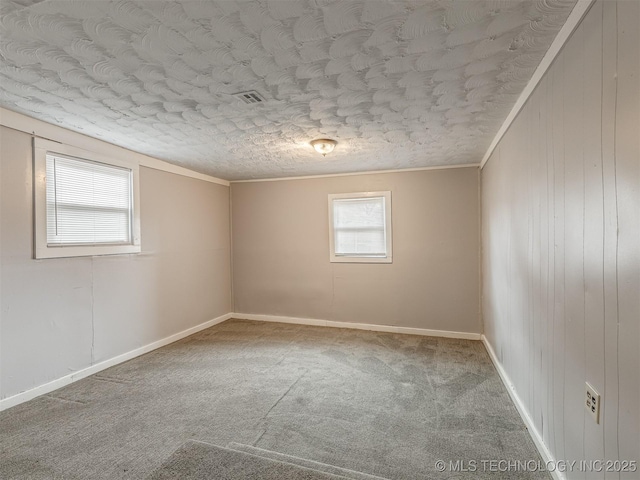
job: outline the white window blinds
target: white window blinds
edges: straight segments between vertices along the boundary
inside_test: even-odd
[[[385,197],[368,197],[361,198],[333,199],[333,223],[335,251],[335,256],[372,256],[385,257],[387,253],[387,245],[385,227]]]
[[[53,154],[46,154],[46,196],[47,244],[52,246],[69,245],[132,244],[132,170],[85,160],[64,157]]]

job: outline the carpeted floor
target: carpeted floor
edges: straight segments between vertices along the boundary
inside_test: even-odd
[[[144,480],[166,480],[170,479],[191,480],[232,480],[249,479],[272,480],[389,480],[383,478],[274,452],[251,446],[234,443],[225,448],[198,441],[189,440],[175,451],[164,463]]]
[[[455,478],[548,478],[544,473],[494,473],[480,469],[483,460],[541,460],[481,342],[296,325],[231,320],[26,403],[0,413],[0,479],[142,479],[158,468],[186,441],[195,440],[221,446],[237,443],[395,480]],[[478,462],[476,472],[438,472],[434,467],[436,460]]]
[[[166,462],[145,480],[171,480],[175,479],[186,480],[235,480],[249,478],[265,480],[350,480],[349,477],[340,476],[284,462],[195,441],[188,441],[172,454]]]

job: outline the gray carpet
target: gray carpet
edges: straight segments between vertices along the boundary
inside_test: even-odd
[[[296,325],[230,320],[187,338],[26,403],[0,413],[0,479],[142,479],[156,469],[180,446],[191,439],[224,446],[234,442],[389,479],[490,478],[550,478],[543,473],[437,472],[434,467],[435,460],[540,460],[539,456],[481,342]]]
[[[279,453],[247,445],[240,444],[233,442],[226,447],[234,450],[274,460],[275,461],[284,462],[335,475],[354,480],[388,480],[380,477],[370,475],[360,472],[358,472],[313,461]]]
[[[271,459],[195,441],[188,441],[175,452],[171,456],[165,463],[149,476],[146,480],[172,480],[176,479],[185,480],[238,480],[249,479],[272,480],[348,480],[347,477],[338,476]]]

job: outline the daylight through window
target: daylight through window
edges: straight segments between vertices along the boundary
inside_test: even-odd
[[[107,165],[85,160],[75,159],[48,154],[46,160],[47,245],[112,244],[132,244],[132,175],[130,169]]]
[[[331,262],[391,262],[391,249],[390,192],[373,192],[369,193],[343,194],[330,195]]]

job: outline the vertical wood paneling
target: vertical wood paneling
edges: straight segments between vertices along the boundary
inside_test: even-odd
[[[602,37],[602,3],[597,3],[592,8],[591,15],[585,18],[583,25],[584,30],[590,34],[583,36],[583,50],[588,53],[584,60],[584,173],[585,204],[584,233],[585,349],[585,376],[598,392],[604,392],[604,350],[603,333],[604,329],[603,270],[603,229],[602,140]],[[585,458],[604,458],[603,429],[588,418],[585,422],[584,453]],[[603,478],[602,472],[587,472],[586,478]]]
[[[567,340],[565,347],[565,369],[573,378],[566,378],[564,386],[565,444],[567,461],[583,458],[584,409],[577,407],[582,405],[585,375],[584,366],[585,359],[584,340],[584,202],[584,115],[583,111],[584,91],[584,24],[575,31],[572,40],[565,46],[564,55],[565,81],[563,87],[565,132],[562,140],[565,146],[565,155],[563,160],[565,169],[565,240],[566,244],[565,259],[565,292],[566,298],[565,333]],[[575,478],[584,478],[584,475],[576,475]],[[572,379],[581,378],[582,382]]]
[[[605,319],[604,326],[604,352],[605,356],[604,375],[604,395],[602,424],[604,440],[604,458],[616,458],[619,449],[618,434],[618,394],[619,390],[618,349],[617,259],[616,249],[618,223],[615,172],[615,145],[617,82],[616,75],[617,53],[617,4],[613,2],[604,2],[602,16],[603,33],[602,110],[602,123],[603,201],[604,221],[603,276],[604,290],[603,294]],[[620,475],[615,472],[607,472],[606,479],[619,479]]]
[[[640,142],[640,1],[597,1],[589,11],[498,146],[482,173],[483,215],[483,317],[486,334],[541,438],[557,460],[640,460]],[[603,396],[602,422],[596,425],[583,407],[584,381],[589,381]],[[567,478],[638,478],[638,473],[590,472],[575,470],[567,473]]]
[[[554,398],[554,382],[555,330],[555,300],[556,296],[555,281],[555,241],[556,237],[555,230],[555,177],[553,141],[553,122],[548,120],[553,116],[553,79],[551,75],[544,78],[546,88],[545,97],[547,106],[544,119],[548,119],[544,122],[547,132],[547,137],[545,156],[546,157],[548,205],[547,218],[549,226],[547,244],[548,261],[547,304],[547,335],[546,339],[547,353],[547,367],[543,373],[547,388],[546,397],[547,410],[543,415],[543,420],[546,419],[547,425],[543,432],[543,440],[554,452],[556,447],[553,425],[555,421]]]
[[[565,442],[564,396],[565,374],[565,309],[565,229],[565,197],[564,184],[565,180],[564,159],[564,120],[563,97],[564,73],[564,53],[561,53],[549,75],[553,78],[553,88],[551,94],[554,106],[552,115],[548,121],[552,123],[553,133],[554,199],[554,234],[555,242],[554,265],[554,312],[553,323],[554,327],[553,384],[553,397],[554,419],[553,428],[556,447],[552,451],[556,454],[556,458],[566,459]],[[495,321],[502,321],[496,317]]]
[[[617,259],[619,326],[618,362],[619,374],[619,403],[618,407],[620,456],[624,458],[637,457],[640,450],[640,401],[639,397],[640,385],[640,237],[640,62],[639,48],[640,42],[640,1],[622,1],[617,4],[618,11],[617,18],[617,66],[618,94],[616,98],[616,126],[615,137],[616,187],[618,210],[618,230]],[[622,474],[622,478],[639,478],[640,472]]]

